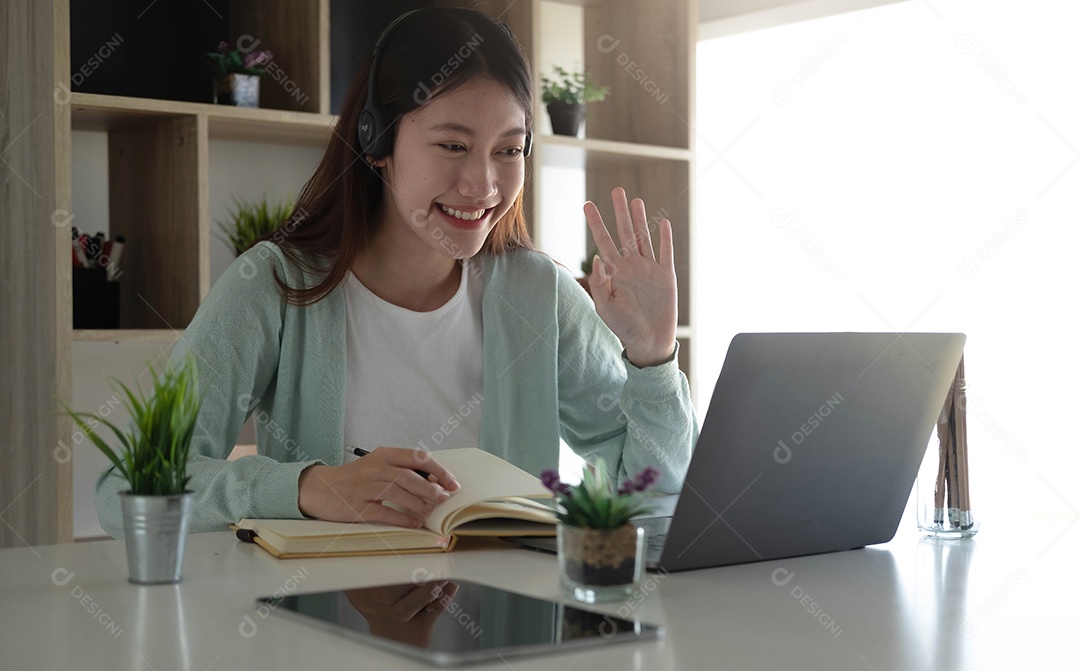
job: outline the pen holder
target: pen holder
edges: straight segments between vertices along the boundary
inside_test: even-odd
[[[73,267],[73,329],[118,329],[120,324],[119,311],[120,301],[119,282],[108,282],[106,268],[87,268]]]
[[[977,533],[979,525],[972,512],[970,499],[969,470],[966,423],[966,381],[964,377],[964,366],[962,358],[953,383],[948,393],[937,424],[932,434],[917,480],[917,524],[926,535],[949,539],[969,538]]]

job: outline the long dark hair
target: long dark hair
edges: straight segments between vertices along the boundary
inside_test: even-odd
[[[298,194],[293,214],[274,232],[259,239],[275,242],[290,261],[321,279],[310,287],[291,287],[275,272],[275,280],[289,303],[308,306],[322,300],[341,283],[356,256],[374,238],[379,222],[376,215],[385,193],[381,174],[359,153],[358,122],[366,101],[372,57],[368,57],[357,73],[346,97],[332,136],[316,170]],[[479,11],[456,8],[432,8],[413,13],[396,26],[384,49],[377,85],[378,95],[390,121],[477,77],[489,77],[505,86],[523,106],[527,128],[532,128],[532,74],[523,49],[509,31]],[[521,192],[507,213],[497,222],[486,240],[483,251],[498,255],[517,249],[533,249],[524,214]]]

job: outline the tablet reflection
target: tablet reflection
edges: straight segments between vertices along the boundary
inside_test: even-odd
[[[658,638],[660,632],[656,627],[607,615],[591,613],[561,603],[528,596],[464,580],[441,579],[420,584],[410,583],[293,595],[264,599],[268,611],[299,619],[311,625],[399,653],[443,665],[464,663],[534,653],[559,651],[565,644],[581,648],[596,644]]]
[[[436,623],[441,616],[450,610],[460,586],[452,581],[435,581],[421,585],[403,584],[345,590],[343,593],[347,601],[367,622],[372,634],[420,648],[430,648]]]

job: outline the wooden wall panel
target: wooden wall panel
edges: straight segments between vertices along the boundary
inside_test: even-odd
[[[190,322],[209,283],[207,212],[206,120],[197,116],[183,116],[159,121],[134,124],[111,130],[108,143],[109,163],[110,231],[113,236],[125,235],[126,244],[121,263],[121,328],[183,329]]]
[[[686,2],[670,2],[658,0],[609,0],[605,2],[588,2],[585,7],[585,68],[596,81],[611,86],[611,92],[605,101],[587,105],[587,131],[590,138],[689,148],[692,137],[689,110],[692,65],[688,62],[688,46],[691,35],[690,15],[694,13]]]
[[[260,107],[289,110],[326,113],[329,109],[329,46],[323,42],[322,35],[328,35],[329,10],[327,0],[232,0],[230,21],[230,38],[235,46],[245,49],[258,42],[256,50],[270,50],[273,54],[273,69],[260,79]]]
[[[0,60],[3,82],[0,86],[0,146],[3,150],[0,185],[0,241],[5,251],[0,290],[3,335],[0,339],[0,376],[3,386],[0,425],[0,548],[69,542],[72,536],[71,455],[61,443],[70,443],[71,422],[60,416],[57,398],[71,402],[71,204],[70,109],[66,90],[57,86],[70,80],[67,1],[5,0],[0,5]]]

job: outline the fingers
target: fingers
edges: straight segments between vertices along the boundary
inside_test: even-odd
[[[406,528],[419,529],[422,525],[421,519],[399,511],[375,501],[369,501],[361,504],[361,508],[354,511],[356,518],[353,522],[360,522],[386,524]]]
[[[349,501],[343,501],[352,509],[356,519],[412,528],[419,528],[435,506],[449,499],[450,495],[447,489],[457,490],[461,487],[452,474],[424,451],[402,448],[380,447],[363,458],[346,465],[350,473],[343,488]],[[416,472],[421,467],[431,474],[431,479],[426,479]],[[418,460],[418,454],[428,458]]]
[[[660,256],[659,261],[664,267],[674,271],[673,240],[673,236],[671,222],[664,218],[660,223],[660,233],[661,237],[660,248]]]
[[[368,458],[377,455],[384,459],[384,463],[409,472],[416,477],[408,477],[404,474],[397,474],[403,486],[420,496],[427,498],[437,503],[441,501],[438,496],[441,491],[456,491],[461,486],[451,472],[436,461],[429,452],[418,449],[380,447],[371,453]],[[414,471],[422,471],[430,474],[438,484],[426,480]]]
[[[652,246],[651,235],[649,231],[644,201],[640,198],[635,198],[631,204],[633,221],[634,239],[639,253],[646,258],[651,260],[655,259],[654,252]]]
[[[591,271],[588,280],[589,284],[594,300],[600,299],[605,295],[600,293],[601,287],[610,292],[610,285],[611,277],[610,273],[606,271],[602,261],[598,256],[594,256],[592,263]]]
[[[430,603],[424,608],[425,612],[432,613],[437,613],[447,608],[454,598],[460,587],[458,583],[451,581],[447,581],[441,588],[438,597]]]
[[[587,201],[584,206],[584,211],[591,234],[600,254],[603,258],[612,259],[619,257],[618,249],[612,239],[595,204],[591,201]]]
[[[431,604],[438,601],[442,596],[448,581],[442,580],[420,585],[404,594],[393,606],[394,618],[403,621],[408,621],[424,610]]]
[[[638,254],[638,243],[631,213],[627,201],[625,191],[620,187],[616,187],[611,194],[616,220],[616,226],[624,252],[623,256],[631,254]]]
[[[434,505],[393,483],[384,487],[382,491],[370,500],[380,503],[386,501],[401,507],[406,513],[410,513],[417,518],[426,518],[432,511]]]
[[[429,473],[429,479],[433,479],[447,491],[455,491],[460,488],[460,484],[452,473],[433,458],[430,452],[417,448],[412,451],[415,459],[419,465],[416,469]]]
[[[591,200],[585,203],[584,210],[591,233],[602,258],[608,263],[618,258],[626,258],[633,254],[655,261],[655,256],[644,201],[640,198],[636,198],[628,204],[625,190],[617,186],[611,193],[616,219],[616,227],[621,247],[617,246],[611,237],[595,204]]]

